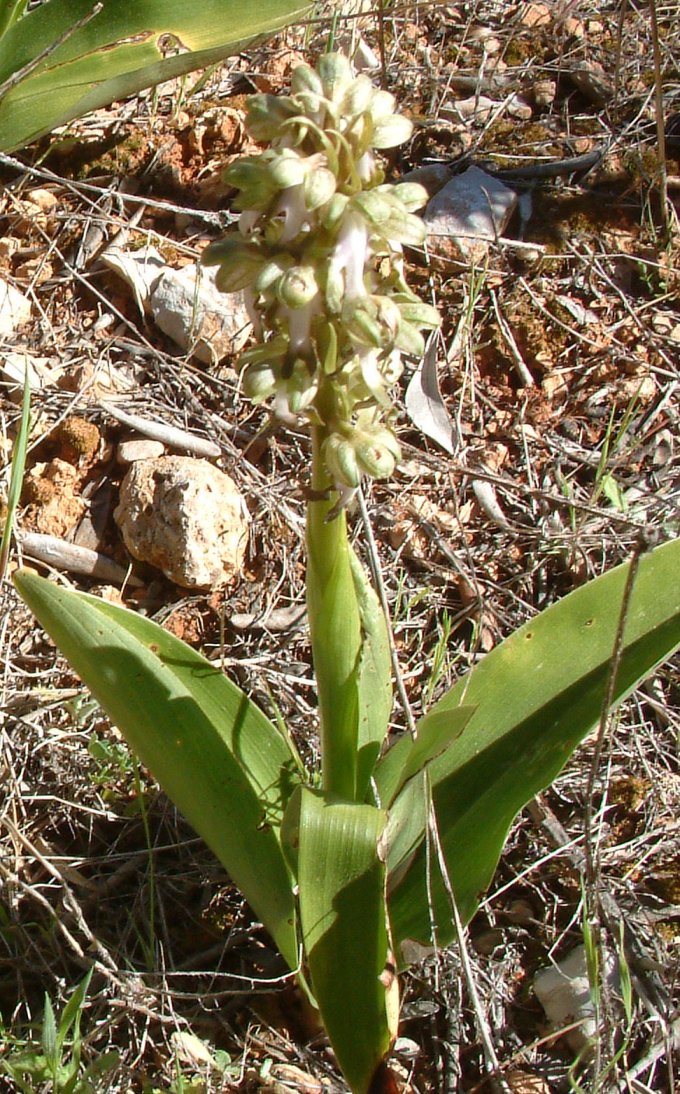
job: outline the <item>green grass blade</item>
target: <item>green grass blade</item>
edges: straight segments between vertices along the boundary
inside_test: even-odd
[[[280,825],[286,802],[300,779],[296,759],[285,738],[253,703],[211,663],[153,622],[117,606],[60,587],[24,570],[13,577],[18,591],[91,692],[176,805],[219,858],[276,941],[291,968],[298,963],[292,884],[280,844]]]
[[[0,4],[0,37],[6,33],[8,29],[24,15],[29,0],[3,0]]]
[[[437,713],[455,709],[462,701],[477,707],[463,732],[429,767],[439,833],[462,920],[469,921],[491,879],[510,826],[519,809],[558,775],[572,751],[599,719],[607,685],[619,613],[630,564],[625,564],[580,588],[536,617],[495,649],[431,709]],[[642,557],[632,592],[613,701],[618,702],[680,645],[680,540],[674,540]],[[429,879],[423,842],[403,878],[393,878],[389,901],[392,928],[397,946],[410,939],[429,946],[431,939],[429,898],[436,917],[438,942],[444,946],[454,935],[445,886],[435,870]]]
[[[385,813],[369,805],[332,800],[304,787],[299,793],[298,872],[300,920],[311,985],[335,1054],[353,1094],[366,1094],[391,1044],[396,1022],[396,982],[384,985],[388,951],[384,888],[386,872],[376,849],[385,824]]]
[[[14,22],[0,40],[0,85],[15,79],[28,66],[27,74],[0,96],[0,150],[12,152],[62,124],[160,82],[212,64],[240,50],[246,43],[303,18],[312,6],[300,0],[262,0],[256,5],[245,5],[239,0],[197,0],[192,4],[176,0],[103,0],[103,10],[87,20],[94,7],[92,0],[49,0]],[[88,20],[74,30],[74,24]]]
[[[12,465],[8,491],[7,510],[0,546],[0,582],[4,579],[8,560],[15,514],[18,506],[23,485],[24,474],[30,427],[30,399],[31,395],[28,368],[25,373],[22,406],[22,411],[19,429],[13,448]]]

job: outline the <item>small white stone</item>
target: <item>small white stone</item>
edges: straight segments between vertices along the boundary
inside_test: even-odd
[[[480,95],[457,100],[452,103],[442,106],[440,113],[444,119],[450,119],[470,121],[476,124],[482,124],[487,121],[493,110],[500,104],[486,96]]]
[[[508,98],[506,105],[507,112],[509,116],[520,120],[529,120],[532,116],[532,106],[515,93]]]
[[[116,454],[117,461],[123,465],[129,465],[146,459],[157,459],[165,453],[165,447],[161,442],[144,438],[138,438],[120,442],[117,447]]]
[[[158,568],[171,580],[185,588],[221,588],[240,575],[245,554],[249,518],[243,497],[230,477],[205,460],[181,456],[163,456],[134,463],[128,471],[121,486],[119,503],[114,514],[127,548],[134,557]]]

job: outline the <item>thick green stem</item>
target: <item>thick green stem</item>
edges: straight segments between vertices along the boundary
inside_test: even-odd
[[[318,690],[324,791],[355,801],[358,734],[358,707],[357,674],[362,642],[360,614],[350,560],[351,553],[344,510],[329,522],[325,520],[334,504],[331,500],[309,500],[307,516],[307,600],[314,665]],[[320,450],[323,435],[319,427],[312,428],[313,461],[312,488],[315,497],[333,488],[321,459]]]

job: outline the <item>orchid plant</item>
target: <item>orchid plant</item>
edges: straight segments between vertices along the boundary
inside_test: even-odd
[[[250,102],[246,126],[267,150],[236,161],[227,172],[240,214],[237,233],[209,247],[203,259],[218,266],[217,283],[226,292],[245,291],[257,341],[239,360],[244,391],[256,402],[269,402],[279,419],[308,422],[312,457],[307,512],[307,605],[318,701],[321,771],[305,770],[289,733],[283,732],[210,662],[146,618],[22,571],[14,579],[19,592],[149,769],[225,865],[321,1016],[339,1067],[354,1094],[390,1089],[389,1054],[399,1025],[398,971],[438,946],[446,946],[470,919],[490,881],[514,816],[533,795],[550,783],[599,717],[605,699],[618,702],[680,644],[680,541],[670,542],[582,587],[542,613],[491,652],[388,748],[393,702],[387,619],[348,537],[348,506],[363,477],[388,478],[400,459],[393,391],[402,369],[402,356],[423,353],[423,330],[439,325],[438,314],[408,289],[401,248],[424,243],[425,230],[413,211],[424,203],[420,186],[386,183],[376,153],[407,139],[411,128],[388,92],[378,90],[339,53],[294,70],[290,96],[255,95]],[[627,623],[621,635],[618,618],[625,598]]]

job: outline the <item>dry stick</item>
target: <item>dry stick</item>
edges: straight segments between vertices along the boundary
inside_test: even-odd
[[[649,6],[653,54],[655,116],[658,146],[658,181],[662,223],[666,242],[669,242],[671,227],[669,209],[667,176],[666,147],[660,46],[656,4],[656,0],[649,0]]]
[[[435,849],[439,868],[450,905],[465,980],[475,1014],[478,1032],[482,1045],[486,1069],[493,1084],[505,1094],[510,1094],[510,1089],[500,1071],[500,1066],[489,1027],[477,989],[466,943],[464,928],[461,921],[440,840],[433,806],[430,782],[427,777],[427,792],[430,805],[426,846],[428,889],[428,902],[435,952],[437,952],[436,937],[436,925],[431,890],[431,845]],[[366,537],[372,575],[386,619],[391,656],[397,687],[411,734],[415,736],[415,722],[404,684],[398,660],[385,589],[376,546],[363,494],[360,488],[358,495],[360,510]]]
[[[621,69],[622,51],[623,33],[626,9],[628,5],[628,0],[620,0],[615,41],[614,89],[612,109],[612,113],[616,114],[619,98],[621,79]]]
[[[15,86],[23,80],[39,67],[41,63],[62,46],[66,41],[90,22],[100,13],[104,6],[102,2],[97,2],[91,11],[71,26],[45,48],[35,57],[1,84],[0,85],[0,100],[5,95]]]
[[[638,538],[633,547],[623,593],[605,691],[585,793],[584,836],[585,912],[592,925],[594,946],[599,956],[600,967],[605,968],[602,934],[602,897],[600,889],[601,846],[599,840],[595,846],[593,800],[600,769],[610,718],[610,713],[614,700],[617,678],[623,651],[623,642],[632,594],[642,554],[653,546],[657,534],[651,529],[646,529]],[[603,1035],[609,1045],[613,1032],[608,1009],[605,1005],[602,1016],[604,1026]],[[595,1046],[594,1073],[596,1077],[600,1074],[601,1062],[601,1039],[598,1035]]]
[[[361,517],[365,535],[371,573],[378,595],[386,622],[391,661],[397,689],[409,731],[412,736],[416,736],[416,725],[410,702],[406,690],[399,662],[384,581],[383,581],[379,557],[363,492],[360,487],[357,493]]]
[[[123,410],[115,403],[106,399],[99,402],[101,408],[122,424],[135,431],[170,447],[183,449],[203,458],[215,458],[221,456],[222,450],[216,443],[174,426],[129,413]]]
[[[141,196],[116,190],[110,186],[104,187],[80,181],[69,180],[45,168],[36,168],[4,153],[0,153],[0,165],[37,179],[58,184],[68,191],[80,197],[92,194],[99,198],[112,195],[123,204],[142,205],[166,213],[170,212],[180,215],[188,215],[193,219],[221,229],[236,220],[238,216],[223,212],[210,212],[153,199],[147,196]],[[96,204],[91,202],[96,211]]]
[[[80,930],[86,939],[89,947],[95,951],[102,966],[117,980],[118,968],[106,947],[98,940],[89,927],[67,881],[62,874],[52,863],[23,833],[8,817],[4,817],[1,822],[8,830],[13,839],[21,844],[41,865],[62,887],[64,903],[72,914]],[[85,962],[86,957],[82,947],[67,929],[53,908],[46,901],[62,932],[78,957]],[[31,894],[37,898],[37,893]]]
[[[490,288],[490,294],[497,322],[500,330],[509,349],[522,384],[526,387],[535,387],[535,381],[522,356],[509,324],[501,312],[495,291]]]
[[[613,1088],[621,1094],[629,1094],[630,1088],[626,1080],[636,1077],[665,1055],[670,1060],[673,1048],[680,1045],[680,1018],[671,1019],[671,1005],[667,993],[653,971],[654,961],[632,926],[631,921],[610,891],[604,889],[599,894],[604,922],[612,936],[617,936],[622,924],[625,957],[630,967],[638,994],[651,1014],[655,1015],[662,1024],[662,1037],[653,1037],[648,1050],[640,1060],[626,1071],[626,1076]],[[556,848],[546,859],[557,853],[565,853],[579,877],[584,875],[585,853],[576,846],[583,838],[571,839],[562,824],[539,793],[527,806],[527,811],[535,825],[545,831]],[[508,885],[492,893],[490,899],[496,899]],[[521,878],[522,873],[512,883]]]
[[[386,51],[385,28],[385,9],[384,11],[385,0],[378,0],[378,38],[381,66],[381,85],[384,90],[388,85]]]
[[[481,1042],[485,1065],[491,1084],[505,1094],[511,1094],[510,1087],[502,1075],[491,1032],[476,985],[465,937],[465,929],[461,920],[440,839],[428,778],[428,796],[431,804],[428,821],[428,834],[435,848],[439,868],[451,911],[463,973],[474,1011],[478,1033]]]

